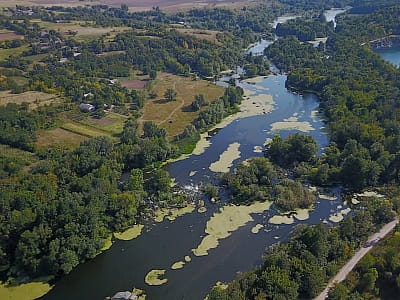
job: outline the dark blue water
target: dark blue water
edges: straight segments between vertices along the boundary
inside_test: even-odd
[[[385,60],[391,63],[397,67],[400,67],[400,46],[396,46],[398,47],[386,48],[375,50],[375,52],[379,54]]]

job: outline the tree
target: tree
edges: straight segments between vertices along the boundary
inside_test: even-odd
[[[176,101],[177,93],[175,89],[169,88],[165,91],[164,96],[164,98],[168,101]]]

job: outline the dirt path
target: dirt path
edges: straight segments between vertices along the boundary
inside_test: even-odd
[[[324,291],[317,297],[312,300],[322,300],[326,299],[330,288],[336,283],[342,282],[356,265],[363,257],[365,255],[369,252],[378,241],[383,238],[391,231],[392,231],[399,221],[400,220],[396,218],[396,219],[382,227],[380,231],[370,236],[364,247],[363,247],[357,252],[355,254],[340,270],[332,280],[331,279]]]
[[[157,125],[160,125],[164,123],[168,120],[180,109],[184,106],[185,102],[186,101],[182,100],[181,104],[174,109],[164,120],[160,121]]]

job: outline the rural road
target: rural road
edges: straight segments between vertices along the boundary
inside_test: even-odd
[[[382,227],[380,231],[376,233],[369,237],[369,238],[362,248],[357,252],[355,254],[340,270],[335,276],[334,278],[330,280],[327,286],[321,294],[312,300],[323,300],[327,298],[329,289],[336,283],[338,283],[344,280],[350,272],[355,266],[363,257],[365,255],[370,251],[376,242],[388,234],[398,224],[399,220],[397,217],[396,219]]]

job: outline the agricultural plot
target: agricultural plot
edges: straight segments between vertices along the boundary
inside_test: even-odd
[[[68,149],[72,149],[78,146],[83,141],[88,139],[88,137],[60,128],[50,130],[42,131],[38,132],[38,136],[36,144],[39,148],[47,148],[56,146],[60,146],[64,147]]]
[[[57,95],[34,91],[30,91],[19,94],[13,94],[9,91],[0,91],[0,105],[5,105],[9,103],[17,103],[15,104],[29,103],[29,109],[32,110],[44,105],[49,105],[55,103],[60,103],[64,100]]]
[[[0,29],[0,42],[9,40],[24,39],[24,36],[22,35],[16,34],[15,32],[4,29]]]
[[[12,55],[18,55],[29,49],[29,45],[24,45],[19,47],[7,49],[0,49],[0,61],[4,61],[10,57]]]
[[[186,28],[173,28],[177,31],[181,33],[193,36],[198,39],[204,39],[210,41],[214,43],[219,44],[219,42],[217,39],[217,34],[221,32],[217,31],[211,30],[205,30]]]

